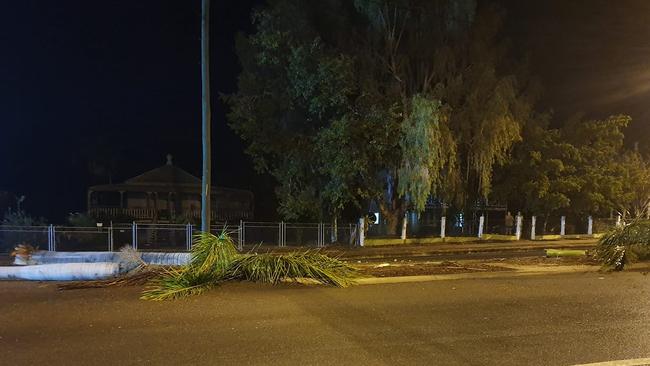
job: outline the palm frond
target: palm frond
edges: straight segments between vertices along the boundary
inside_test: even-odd
[[[208,274],[199,274],[188,270],[186,268],[174,269],[170,269],[156,279],[151,282],[141,295],[141,299],[148,300],[159,301],[176,299],[200,294],[209,289],[219,284],[223,280],[213,277]]]
[[[199,294],[225,281],[238,279],[275,284],[287,279],[309,278],[327,285],[346,287],[353,285],[358,274],[355,268],[335,258],[329,257],[317,251],[305,251],[279,255],[273,254],[239,254],[228,232],[224,229],[219,235],[205,233],[197,234],[192,251],[192,259],[188,265],[175,269],[170,269],[153,281],[143,293],[141,298],[147,300],[170,300]]]
[[[210,233],[200,233],[195,235],[190,264],[193,272],[200,273],[204,273],[216,271],[224,272],[229,268],[230,264],[236,257],[238,253],[234,243],[230,237],[228,232],[224,229],[219,235],[214,235]]]
[[[341,287],[349,287],[355,283],[355,279],[359,277],[356,269],[337,259],[326,256],[316,251],[305,251],[280,255],[268,254],[254,254],[244,255],[235,260],[231,268],[232,277],[239,278],[255,282],[277,283],[287,279],[295,280],[301,278],[307,278],[315,280],[323,284]]]
[[[637,220],[627,225],[616,228],[608,232],[600,239],[596,253],[597,258],[605,265],[619,271],[623,269],[626,264],[631,263],[638,259],[650,258],[650,221],[645,221]]]
[[[83,289],[90,288],[102,288],[118,286],[139,286],[147,284],[153,279],[157,278],[164,274],[168,268],[161,266],[156,266],[149,265],[145,266],[139,266],[125,274],[118,277],[103,280],[81,281],[68,282],[59,284],[57,289],[62,290]]]

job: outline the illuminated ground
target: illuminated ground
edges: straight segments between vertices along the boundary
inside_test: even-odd
[[[158,303],[138,301],[139,288],[105,289],[58,292],[54,284],[10,282],[0,284],[0,365],[76,364],[81,365],[182,364],[238,365],[251,364],[298,365],[321,364],[389,365],[406,364],[451,365],[566,365],[611,360],[650,357],[650,277],[637,272],[604,275],[596,273],[478,279],[360,286],[348,289],[320,288],[290,285],[273,288],[269,286],[242,283],[228,285],[200,297],[182,301]]]

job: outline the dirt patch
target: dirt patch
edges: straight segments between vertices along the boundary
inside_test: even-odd
[[[566,265],[601,265],[596,259],[591,256],[569,257],[549,257],[537,256],[535,257],[524,257],[503,259],[497,262],[519,265],[559,265],[557,266]]]
[[[405,263],[401,262],[395,263],[384,263],[369,265],[357,265],[361,273],[367,275],[377,277],[412,276],[419,275],[454,274],[458,273],[491,272],[514,271],[514,269],[497,265],[478,263],[463,263],[448,261],[436,262]]]

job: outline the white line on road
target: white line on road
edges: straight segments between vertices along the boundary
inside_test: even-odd
[[[638,359],[634,359],[622,360],[602,362],[585,364],[577,364],[572,366],[643,366],[650,365],[650,358],[642,358]]]

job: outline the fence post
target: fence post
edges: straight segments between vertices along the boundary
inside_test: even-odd
[[[56,251],[57,250],[56,239],[56,229],[54,225],[49,225],[51,226],[52,238],[52,251]]]
[[[244,245],[241,240],[241,224],[242,220],[239,220],[239,225],[237,228],[237,248],[239,248],[239,250],[244,250]]]
[[[536,232],[535,233],[536,225],[536,216],[532,216],[531,219],[531,240],[535,240]]]
[[[618,214],[616,220],[616,227],[618,227],[622,226],[621,223],[621,216],[622,215]]]
[[[49,225],[48,228],[48,251],[53,251],[53,236],[52,225]]]
[[[593,221],[592,216],[588,216],[588,223],[587,234],[589,235],[593,235]]]
[[[186,250],[188,251],[190,250],[191,236],[191,232],[190,225],[188,222],[186,225],[186,233],[185,231],[186,237]]]
[[[440,236],[443,240],[445,238],[446,230],[446,218],[447,217],[443,216],[441,218]]]
[[[362,216],[359,220],[359,229],[358,227],[359,235],[359,246],[362,247],[364,246],[365,242],[365,224],[364,219]]]
[[[112,220],[108,229],[108,250],[109,252],[113,252],[113,229]]]
[[[324,246],[323,243],[325,240],[325,238],[323,238],[324,234],[323,229],[323,224],[324,223],[320,222],[318,224],[318,242],[316,245],[320,248]]]
[[[407,213],[404,214],[402,229],[401,232],[401,240],[406,240],[407,231],[408,219]]]
[[[519,214],[518,214],[516,218],[516,227],[515,232],[516,240],[520,240],[522,231],[523,216]]]
[[[282,247],[282,221],[278,223],[278,246],[281,247]]]
[[[478,238],[482,238],[483,234],[484,224],[484,215],[481,215],[479,218],[478,236]]]
[[[560,235],[563,236],[565,235],[566,222],[566,218],[565,216],[561,216],[561,220]]]
[[[132,246],[134,250],[137,250],[137,225],[135,221],[132,224]]]
[[[323,247],[324,245],[324,229],[323,224],[321,221],[318,225],[318,247]]]

